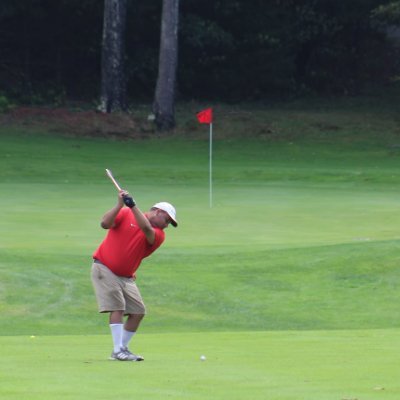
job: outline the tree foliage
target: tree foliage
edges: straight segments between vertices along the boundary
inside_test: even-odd
[[[264,98],[268,96],[306,92],[350,94],[362,91],[366,86],[385,83],[398,74],[398,49],[392,41],[387,40],[384,24],[399,24],[399,2],[380,0],[202,0],[186,0],[181,4],[177,88],[180,98],[213,98],[233,101]],[[50,101],[66,97],[92,99],[99,97],[101,70],[101,45],[103,14],[103,0],[23,0],[17,1],[3,0],[0,4],[0,92],[22,101]],[[128,96],[132,99],[152,99],[157,79],[162,2],[158,0],[132,0],[128,2],[126,33],[126,79]]]
[[[372,11],[372,16],[378,21],[389,24],[396,25],[400,25],[400,1],[394,1],[387,4],[383,4],[378,6],[377,8]]]

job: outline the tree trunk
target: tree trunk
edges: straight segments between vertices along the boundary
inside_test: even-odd
[[[153,106],[153,112],[155,116],[155,123],[158,130],[163,131],[172,130],[175,126],[174,106],[178,52],[178,31],[179,9],[179,0],[163,0],[159,60],[158,75]]]
[[[125,67],[124,63],[125,51],[125,42],[124,37],[126,24],[127,0],[105,0],[104,7],[104,18],[102,46],[101,83],[101,88],[100,111],[109,113],[117,111],[126,111],[127,107],[126,94]]]

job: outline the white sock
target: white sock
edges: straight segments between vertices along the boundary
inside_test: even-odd
[[[119,352],[121,348],[122,344],[123,328],[123,324],[110,324],[110,326],[113,342],[114,348],[114,352]]]
[[[123,329],[122,340],[122,346],[124,347],[128,347],[130,341],[135,334],[137,332],[126,331],[128,330]]]

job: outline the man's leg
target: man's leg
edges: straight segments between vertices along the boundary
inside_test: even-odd
[[[130,340],[133,336],[135,332],[127,331],[124,328],[123,319],[124,311],[112,311],[109,318],[110,322],[110,327],[112,334],[114,349],[111,358],[112,360],[129,361],[143,361],[143,357],[134,354],[129,351],[127,346],[128,346]],[[137,329],[143,316],[143,315],[132,316],[133,318],[128,314],[127,324],[132,328]]]
[[[129,314],[124,326],[125,330],[133,332],[136,332],[141,322],[144,317],[144,314]]]
[[[141,322],[144,317],[144,314],[129,314],[124,326],[122,340],[122,344],[123,348],[127,348],[129,345],[130,341],[135,334]]]
[[[123,311],[114,311],[110,312],[109,320],[109,324],[112,336],[114,353],[118,353],[121,351],[123,334]]]
[[[122,342],[122,349],[128,353],[130,353],[128,349],[129,344],[132,338],[136,333],[139,326],[146,313],[145,305],[144,304],[139,290],[134,280],[128,279],[124,288],[124,296],[126,304],[125,314],[127,317],[124,326]],[[136,356],[138,361],[143,360],[143,357],[140,356]]]

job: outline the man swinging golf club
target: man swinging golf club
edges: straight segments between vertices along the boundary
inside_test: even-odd
[[[144,357],[130,353],[128,345],[135,334],[145,314],[145,306],[135,280],[135,273],[139,267],[142,259],[153,253],[163,242],[165,238],[165,230],[169,224],[177,227],[176,213],[175,209],[170,203],[164,202],[156,203],[147,213],[142,213],[133,199],[126,190],[121,189],[109,170],[106,170],[108,175],[118,190],[118,200],[116,205],[105,213],[101,221],[101,227],[108,230],[106,237],[93,254],[92,280],[100,313],[109,313],[109,322],[114,346],[110,359],[121,361],[142,361]],[[124,316],[127,317],[124,324]]]

